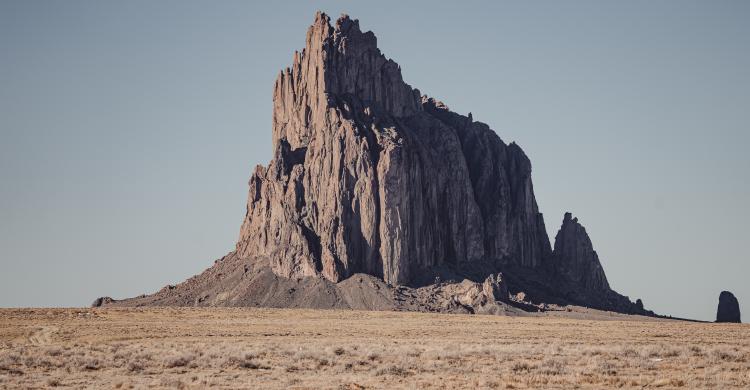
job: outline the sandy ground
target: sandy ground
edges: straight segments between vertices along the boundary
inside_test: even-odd
[[[637,317],[616,317],[608,321],[554,317],[512,317],[391,312],[278,309],[186,308],[128,309],[0,309],[0,388],[86,387],[91,388],[322,388],[351,389],[374,388],[700,388],[750,388],[750,326],[742,325],[643,320]]]

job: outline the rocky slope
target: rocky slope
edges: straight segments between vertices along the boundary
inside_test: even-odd
[[[485,124],[450,111],[446,105],[421,93],[403,81],[399,65],[382,55],[373,32],[361,32],[358,21],[343,15],[332,26],[329,17],[319,12],[307,33],[305,49],[294,53],[292,65],[277,76],[273,93],[273,158],[267,167],[257,166],[250,179],[247,210],[235,251],[201,275],[149,297],[102,304],[249,305],[331,307],[420,310],[509,311],[541,307],[541,303],[569,303],[630,313],[644,313],[643,308],[611,290],[586,231],[570,214],[566,214],[552,250],[534,195],[530,161],[518,144],[507,144]]]

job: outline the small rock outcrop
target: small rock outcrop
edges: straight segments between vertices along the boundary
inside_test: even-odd
[[[730,291],[723,291],[720,293],[717,313],[716,322],[723,323],[741,323],[739,303],[735,296]]]
[[[482,286],[482,290],[484,294],[490,301],[495,302],[507,302],[509,299],[509,294],[507,286],[505,282],[502,278],[502,273],[498,273],[495,275],[489,275],[484,281]]]
[[[98,297],[100,298],[95,299],[93,303],[92,302],[91,307],[100,307],[106,305],[113,304],[111,303],[116,302],[110,297]]]

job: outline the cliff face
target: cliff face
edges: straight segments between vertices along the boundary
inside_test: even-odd
[[[403,81],[399,65],[381,55],[373,32],[361,32],[358,22],[343,15],[332,27],[326,14],[319,13],[308,31],[306,45],[302,52],[295,52],[292,67],[281,72],[274,85],[273,140],[275,154],[267,168],[259,166],[251,177],[247,211],[236,249],[240,256],[267,256],[275,273],[288,278],[321,275],[334,283],[358,272],[379,276],[391,284],[410,284],[426,270],[444,266],[460,269],[481,262],[517,265],[532,268],[542,267],[552,250],[534,197],[529,160],[517,144],[506,145],[487,125],[449,111],[442,103],[423,96]]]

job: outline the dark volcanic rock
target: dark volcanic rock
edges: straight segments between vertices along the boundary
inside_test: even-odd
[[[638,299],[636,303],[631,302],[628,297],[616,293],[610,287],[596,252],[586,230],[571,213],[565,213],[561,227],[556,236],[551,264],[552,278],[548,283],[553,293],[572,303],[600,309],[616,311],[625,313],[649,315],[653,313],[644,309],[642,300]]]
[[[235,250],[198,276],[147,297],[115,302],[119,305],[159,305],[325,307],[497,313],[507,313],[510,294],[524,291],[532,302],[571,303],[638,314],[644,309],[611,290],[585,229],[567,213],[552,250],[534,195],[531,162],[517,143],[506,143],[487,125],[451,111],[445,104],[424,95],[404,82],[399,65],[379,51],[374,33],[360,31],[359,22],[342,15],[332,27],[329,17],[319,12],[308,30],[304,50],[294,53],[292,66],[281,71],[274,84],[272,134],[274,155],[266,167],[257,165],[249,181],[247,209]]]
[[[741,323],[739,304],[735,296],[731,292],[725,291],[721,291],[719,298],[719,302],[717,312],[716,322]]]
[[[610,288],[597,254],[585,229],[571,213],[565,213],[562,225],[555,238],[553,254],[554,261],[553,265],[558,274],[577,285],[581,289],[593,292],[610,290]]]

